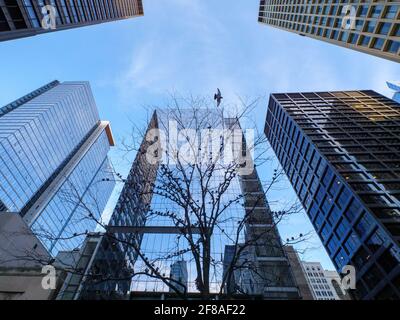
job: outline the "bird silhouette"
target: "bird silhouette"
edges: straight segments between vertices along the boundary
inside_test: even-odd
[[[217,102],[217,108],[220,105],[223,98],[221,94],[221,92],[219,88],[217,88],[217,92],[218,93],[214,94],[214,100],[218,101]]]

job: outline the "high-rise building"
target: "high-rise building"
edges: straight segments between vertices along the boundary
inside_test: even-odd
[[[235,250],[236,250],[234,245],[226,245],[224,250],[223,261],[223,266],[224,276],[227,272],[227,270],[229,266],[232,262],[234,258],[235,254]],[[237,283],[239,282],[237,278],[238,276],[237,272],[233,272],[230,277],[226,279],[226,284],[224,290],[225,293],[231,294],[235,292],[236,291]]]
[[[293,246],[287,245],[289,246],[285,246],[285,250],[290,264],[291,266],[295,281],[299,289],[300,295],[302,300],[314,300],[313,293],[303,269],[303,264],[300,259],[298,254]]]
[[[400,111],[399,104],[373,91],[359,91],[291,93],[271,94],[266,120],[265,133],[269,141],[338,272],[346,265],[354,266],[356,271],[356,290],[352,291],[357,299],[370,299],[399,298],[400,264],[399,232],[400,200],[399,188],[400,178]]]
[[[11,0],[0,0],[0,41],[9,40],[24,37],[32,36],[48,32],[64,30],[72,28],[80,27],[129,18],[137,16],[143,15],[143,11],[142,0],[108,0],[104,1],[98,0],[23,0],[19,1]]]
[[[170,272],[170,278],[177,282],[173,283],[175,287],[177,287],[179,291],[183,293],[186,289],[187,291],[188,283],[188,279],[187,262],[184,260],[180,260],[175,262],[171,265]],[[170,292],[173,292],[172,288],[170,288]]]
[[[398,81],[387,81],[387,83],[388,87],[394,91],[394,95],[393,95],[392,99],[400,103],[400,82]]]
[[[342,284],[342,280],[339,275],[335,270],[324,270],[324,274],[327,281],[331,286],[334,289],[332,290],[336,300],[350,300],[352,299],[349,293],[344,289]]]
[[[298,290],[293,281],[291,270],[282,247],[282,243],[260,181],[256,169],[252,167],[253,161],[246,146],[246,138],[237,119],[224,116],[217,112],[209,110],[187,110],[157,110],[159,128],[169,128],[170,124],[178,121],[179,130],[193,130],[204,139],[202,132],[210,130],[215,135],[218,130],[224,130],[223,135],[233,134],[234,130],[239,130],[246,148],[245,163],[251,167],[251,172],[237,175],[230,183],[227,191],[221,197],[224,204],[234,201],[219,218],[221,222],[214,232],[212,239],[212,250],[211,254],[214,261],[229,261],[229,256],[226,260],[224,255],[232,244],[232,238],[236,231],[233,226],[238,224],[246,216],[245,230],[241,236],[237,247],[247,246],[234,266],[235,290],[236,294],[258,295],[268,299],[298,299]],[[170,235],[147,234],[143,237],[142,246],[144,251],[154,252],[154,243],[158,244],[158,252],[168,252],[173,240]],[[222,281],[222,275],[226,273],[226,266],[215,265],[211,277],[210,290],[217,293]],[[226,180],[226,167],[223,163],[219,163],[222,168],[213,172],[208,193]],[[176,203],[169,201],[159,195],[155,195],[151,205],[153,209],[164,208],[180,210]],[[195,264],[191,262],[188,266],[188,291],[193,293],[197,291]],[[152,280],[139,279],[132,289],[136,290],[144,285],[147,291],[151,291],[156,287],[160,287],[160,283]],[[191,190],[193,199],[201,199],[201,186],[200,177],[196,176],[193,180]],[[222,143],[218,137],[218,145],[229,145],[230,141],[226,136]],[[192,261],[190,251],[182,256],[187,261]],[[180,241],[180,250],[186,249],[185,242]],[[161,216],[158,223],[153,221],[156,225],[165,223]],[[242,267],[238,269],[238,261],[243,261]],[[158,178],[163,177],[160,170]],[[231,252],[227,255],[238,256]],[[236,197],[241,200],[233,201]],[[168,153],[175,152],[169,149]],[[199,147],[202,151],[204,146]]]
[[[0,211],[16,213],[40,240],[50,255],[54,256],[61,250],[71,250],[81,245],[84,239],[84,234],[96,228],[95,220],[100,217],[114,187],[113,175],[107,155],[110,148],[114,143],[109,123],[100,119],[90,87],[87,82],[62,82],[54,81],[0,109]],[[19,248],[8,248],[17,254]],[[31,252],[35,252],[34,247]]]
[[[245,244],[252,244],[244,249],[237,264],[240,265],[249,265],[249,269],[239,270],[239,280],[235,284],[239,284],[240,292],[253,295],[260,295],[267,299],[300,299],[299,289],[294,278],[294,273],[281,241],[277,226],[267,199],[264,193],[261,181],[258,175],[256,168],[249,174],[240,175],[238,179],[240,184],[240,189],[235,191],[243,195],[246,218]]]
[[[225,248],[223,258],[223,274],[225,281],[224,293],[229,295],[242,294],[243,293],[254,296],[262,296],[263,286],[265,279],[257,278],[256,275],[256,271],[262,273],[262,269],[257,264],[257,256],[255,255],[254,248],[246,247],[248,248],[243,248],[243,250],[237,259],[236,263],[233,261],[237,253],[237,249],[235,245],[226,245]],[[231,264],[235,266],[249,266],[246,268],[235,268],[229,277],[227,273]],[[240,243],[239,247],[243,245]]]
[[[126,295],[130,289],[133,270],[138,255],[135,248],[140,248],[143,236],[143,230],[146,220],[146,215],[153,196],[152,191],[158,168],[158,163],[154,164],[147,161],[146,156],[147,151],[152,142],[143,140],[137,153],[123,187],[109,222],[108,234],[90,234],[81,249],[77,265],[86,270],[84,275],[76,275],[72,272],[65,283],[62,293],[58,299],[92,299],[113,298],[117,299]],[[155,112],[147,127],[147,133],[159,127],[156,113]]]
[[[347,299],[348,295],[341,287],[341,279],[336,271],[325,270],[319,262],[304,262],[302,263],[305,276],[306,276],[309,283],[309,287],[311,288],[313,296],[315,300],[342,300]]]
[[[376,2],[371,0],[360,2],[356,0],[352,0],[345,2],[337,0],[313,1],[301,0],[297,1],[261,0],[258,21],[280,29],[296,33],[302,36],[306,36],[334,44],[394,61],[400,62],[400,28],[399,17],[400,13],[398,1],[388,1]]]
[[[132,299],[147,297],[157,298],[176,295],[149,267],[145,262],[149,262],[154,270],[159,270],[166,276],[182,278],[187,286],[187,293],[190,298],[196,298],[199,290],[198,276],[192,254],[188,247],[185,231],[173,224],[172,220],[167,218],[172,211],[177,216],[183,211],[179,204],[163,196],[161,190],[154,194],[154,190],[165,177],[167,168],[173,170],[177,167],[168,156],[174,154],[174,150],[169,149],[170,145],[160,138],[154,137],[154,142],[147,134],[142,143],[108,227],[108,231],[114,235],[111,239],[112,245],[103,246],[107,248],[116,248],[125,254],[120,256],[124,260],[110,259],[108,254],[102,254],[100,258],[95,258],[90,269],[98,272],[90,272],[100,277],[91,279],[87,277],[80,298],[97,298],[103,295],[107,296],[118,291],[121,298],[126,292],[126,285],[118,286],[117,282],[106,278],[118,279],[118,275],[114,273],[119,268],[132,276],[126,278],[131,279],[130,294]],[[252,272],[241,272],[234,293],[260,296],[269,299],[298,299],[298,289],[294,284],[289,264],[285,255],[279,235],[257,174],[254,169],[251,174],[235,178],[229,185],[229,190],[222,197],[221,203],[225,204],[231,202],[218,219],[221,221],[213,232],[211,243],[210,293],[214,294],[218,293],[228,266],[222,264],[228,260],[226,248],[231,244],[238,224],[248,214],[245,225],[246,229],[240,232],[240,245],[248,239],[252,242],[248,249],[246,264],[251,264]],[[170,128],[170,124],[179,120],[178,130],[199,129],[196,124],[201,123],[201,130],[208,132],[213,129],[234,125],[236,119],[224,118],[210,112],[187,110],[156,110],[148,127],[147,133],[154,129],[167,130],[169,141],[175,140],[173,132],[179,133]],[[207,192],[214,193],[219,183],[223,183],[224,169],[219,169],[214,172]],[[190,182],[191,198],[200,199],[201,190],[200,178],[196,174]],[[149,152],[161,156],[161,151],[171,163],[164,160],[160,163],[150,164],[146,156]],[[191,212],[195,239],[199,238],[199,229],[193,212]],[[185,267],[176,263],[178,259],[185,262]],[[190,169],[189,164],[185,164],[181,170]],[[174,188],[171,182],[165,190]],[[153,145],[157,140],[159,144],[155,150]],[[220,145],[220,139],[218,134],[218,150]],[[175,183],[183,178],[176,177]],[[133,271],[139,273],[133,277]],[[138,249],[142,253],[138,257]],[[212,214],[210,209],[206,214]]]
[[[63,251],[56,257],[56,261],[60,269],[67,273],[57,296],[57,300],[116,299],[120,299],[129,291],[131,271],[128,263],[125,259],[125,254],[118,243],[103,233],[99,232],[97,233],[89,233],[82,245],[78,250]]]

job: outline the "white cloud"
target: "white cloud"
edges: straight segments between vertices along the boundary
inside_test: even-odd
[[[162,0],[146,0],[144,23],[141,32],[146,35],[135,41],[125,69],[120,70],[114,85],[118,88],[122,103],[130,107],[139,100],[154,103],[163,103],[167,92],[175,91],[185,94],[191,93],[211,96],[216,87],[220,87],[225,98],[225,103],[237,101],[237,96],[248,97],[262,96],[274,92],[280,92],[372,89],[390,96],[391,92],[386,87],[386,80],[397,79],[400,69],[398,65],[385,60],[316,40],[303,37],[257,23],[257,11],[259,0],[241,1]],[[296,227],[281,230],[284,235],[295,230],[308,231],[311,224],[304,215],[298,215],[288,224]],[[265,98],[257,110],[256,119],[262,125],[265,118],[266,106]],[[311,245],[320,242],[316,236]],[[293,195],[293,190],[286,194]],[[312,256],[319,255],[313,251]]]

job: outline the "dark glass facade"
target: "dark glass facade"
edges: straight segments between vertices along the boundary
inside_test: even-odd
[[[399,246],[400,228],[400,104],[373,91],[346,91],[344,92],[321,92],[274,94],[270,97],[266,121],[265,133],[269,141],[335,266],[339,273],[345,265],[354,265],[357,278],[355,297],[359,299],[383,299],[400,297],[400,250]]]
[[[143,6],[141,0],[23,0],[19,1],[13,0],[4,0],[0,2],[0,41],[36,35],[41,33],[61,30],[107,22],[143,15]],[[42,21],[47,13],[45,6],[51,5],[55,11],[55,29],[46,29],[42,27]]]

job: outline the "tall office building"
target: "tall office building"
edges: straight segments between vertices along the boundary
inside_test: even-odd
[[[243,195],[245,212],[246,212],[246,228],[244,236],[246,246],[235,265],[249,265],[249,268],[242,270],[240,267],[235,285],[239,288],[238,292],[254,295],[259,295],[266,299],[300,299],[299,287],[295,280],[295,275],[288,256],[282,244],[275,220],[264,192],[263,187],[256,168],[249,174],[240,175],[238,179],[240,184],[240,189],[236,191]]]
[[[122,194],[119,200],[104,237],[110,239],[112,244],[103,247],[122,252],[121,259],[110,259],[108,254],[98,254],[88,269],[92,270],[83,282],[82,290],[74,297],[85,298],[97,298],[118,292],[119,297],[124,297],[127,292],[126,284],[120,285],[109,278],[118,279],[118,268],[129,278],[131,299],[138,299],[150,296],[156,298],[171,296],[176,298],[176,294],[158,277],[154,275],[145,261],[150,262],[153,267],[163,273],[167,277],[182,278],[186,285],[188,298],[198,298],[198,275],[195,262],[183,229],[178,226],[168,217],[168,213],[174,212],[178,216],[183,213],[182,208],[178,203],[162,195],[164,191],[153,192],[158,185],[166,190],[173,188],[172,182],[164,187],[162,183],[168,169],[177,170],[177,166],[170,157],[174,152],[169,142],[175,139],[174,132],[179,136],[188,129],[205,132],[235,124],[234,119],[221,119],[220,114],[198,110],[156,110],[148,127],[147,133],[154,129],[160,129],[167,133],[169,143],[157,136],[150,140],[146,134],[124,186]],[[212,235],[211,245],[210,292],[214,294],[218,293],[223,280],[223,275],[227,266],[222,266],[222,262],[227,260],[225,248],[232,244],[233,235],[237,232],[238,221],[243,220],[247,212],[246,229],[240,232],[240,245],[250,238],[249,260],[254,272],[250,273],[242,273],[238,294],[256,295],[269,299],[298,299],[298,290],[293,281],[289,264],[284,253],[278,232],[273,222],[271,213],[256,172],[252,174],[235,178],[221,198],[221,206],[232,201],[219,218],[219,222]],[[219,183],[223,183],[224,171],[223,167],[213,172],[207,193],[214,193]],[[201,190],[200,177],[196,174],[190,182],[191,198],[200,200]],[[197,242],[200,236],[194,211],[189,215],[193,223],[193,236]],[[158,156],[165,155],[161,162],[151,164],[146,157],[150,153]],[[179,123],[176,131],[170,128],[170,123]],[[178,178],[182,173],[176,172],[175,182],[184,178]],[[182,167],[183,171],[193,168],[188,164]],[[155,150],[153,145],[157,140],[159,144]],[[210,215],[212,211],[210,207],[205,213]],[[136,246],[142,253],[138,257]],[[218,150],[220,147],[220,139],[218,134]],[[208,207],[211,200],[205,200]],[[232,200],[241,195],[238,201]],[[183,266],[178,260],[185,261]],[[201,123],[200,128],[195,125]]]
[[[177,287],[180,292],[184,293],[188,286],[188,279],[187,262],[184,260],[178,260],[171,265],[170,272],[170,278],[178,282],[173,284]],[[173,292],[172,288],[170,288],[170,292]]]
[[[307,278],[310,287],[315,300],[344,300],[348,298],[348,296],[341,287],[341,279],[337,272],[333,271],[325,270],[319,262],[302,262],[304,273]]]
[[[90,234],[81,249],[76,265],[85,270],[85,274],[78,274],[70,273],[58,298],[67,300],[74,299],[102,299],[113,298],[117,299],[125,297],[130,289],[132,276],[134,272],[134,266],[138,256],[136,248],[140,248],[143,236],[147,213],[153,196],[152,191],[158,168],[158,163],[154,164],[147,161],[146,156],[148,148],[154,143],[150,141],[143,140],[137,153],[127,177],[124,181],[124,185],[110,219],[106,233]],[[159,127],[156,113],[154,113],[149,123],[146,134]]]
[[[280,29],[293,32],[298,34],[327,42],[394,61],[400,63],[400,14],[398,1],[384,1],[376,2],[371,0],[365,1],[352,0],[345,2],[339,0],[317,1],[300,0],[296,1],[278,0],[261,0],[258,21]]]
[[[234,258],[236,249],[234,245],[226,245],[224,249],[223,260],[223,269],[224,277],[226,277],[227,270],[232,262]],[[224,288],[224,292],[228,294],[231,294],[235,292],[238,285],[240,285],[240,279],[239,281],[240,274],[237,273],[239,272],[233,272],[230,277],[226,279],[226,283]]]
[[[400,103],[400,82],[398,81],[387,81],[387,84],[390,89],[394,91],[394,95],[393,95],[392,99]]]
[[[114,187],[113,175],[107,155],[110,148],[114,143],[109,123],[105,121],[100,121],[97,109],[89,84],[85,82],[62,82],[54,81],[19,99],[0,109],[0,215],[4,212],[12,212],[19,216],[24,224],[28,226],[35,236],[39,238],[48,252],[54,257],[60,250],[71,250],[82,245],[85,232],[93,230],[96,226],[95,220],[100,217]],[[10,246],[7,250],[18,254],[18,248]],[[36,248],[32,248],[31,253],[34,254]]]
[[[129,18],[137,16],[143,15],[143,11],[142,0],[17,0],[0,0],[0,41],[9,40],[24,37],[32,36],[48,32],[64,30],[72,28],[80,27]]]
[[[293,271],[296,282],[303,300],[350,300],[350,297],[342,287],[342,281],[338,273],[332,270],[325,270],[319,262],[307,262],[301,261],[296,251],[293,246],[286,246],[285,249],[287,253],[289,261]]]
[[[302,300],[315,300],[308,280],[303,269],[303,264],[299,257],[298,253],[296,251],[293,246],[287,245],[289,246],[285,246],[285,250],[290,264],[292,269],[295,281],[299,289],[300,295]]]
[[[219,223],[213,232],[211,242],[212,270],[210,276],[210,291],[214,293],[218,292],[223,280],[224,269],[223,264],[226,248],[233,244],[232,240],[237,231],[235,226],[246,217],[245,229],[240,234],[240,239],[238,246],[246,245],[246,253],[242,253],[239,260],[249,259],[245,263],[248,267],[241,266],[240,277],[237,282],[235,293],[240,294],[256,295],[269,299],[298,299],[298,289],[294,284],[289,264],[283,250],[279,234],[273,220],[271,212],[256,170],[252,167],[253,161],[247,148],[245,134],[242,130],[236,118],[229,118],[214,110],[191,109],[161,110],[157,110],[158,126],[162,129],[167,129],[169,137],[165,146],[161,145],[162,151],[167,150],[167,155],[163,160],[162,164],[166,165],[178,175],[184,174],[175,170],[175,159],[173,155],[182,143],[172,146],[175,138],[173,124],[177,123],[177,138],[186,130],[195,130],[196,134],[203,143],[208,131],[215,140],[207,141],[212,145],[216,143],[219,151],[222,145],[228,151],[230,143],[239,144],[239,141],[231,141],[228,137],[238,130],[243,139],[241,147],[246,147],[244,162],[251,167],[250,171],[238,175],[230,181],[226,191],[221,196],[221,206],[228,205],[218,218]],[[166,255],[176,243],[178,252],[183,250],[182,259],[187,260],[188,278],[188,294],[195,294],[198,290],[196,266],[191,252],[186,251],[188,244],[182,236],[167,234],[144,234],[141,246],[143,252],[149,252],[148,259],[155,258],[161,253]],[[218,185],[226,183],[226,176],[229,166],[221,159],[218,163],[218,169],[212,171],[207,191],[209,195],[218,192]],[[140,277],[132,283],[132,291],[169,291],[162,282],[146,277]],[[158,194],[153,197],[151,205],[152,210],[166,211],[174,210],[178,213],[182,213],[182,209],[177,203]],[[202,187],[200,173],[194,175],[190,184],[191,196],[195,201],[202,201]],[[166,221],[164,217],[160,215],[151,221],[151,225],[170,225],[173,221]],[[210,215],[216,209],[212,209],[212,197],[206,196],[205,204],[208,208],[205,214]],[[215,153],[215,147],[202,145],[198,149],[203,151],[213,149],[209,156]],[[163,180],[163,171],[161,166],[156,179],[156,184]],[[190,172],[190,161],[184,165],[183,172]],[[173,263],[175,258],[171,257],[164,263]],[[197,219],[193,216],[193,223],[198,224]],[[237,271],[237,262],[233,268]],[[215,262],[220,261],[222,265]]]
[[[242,250],[237,258],[237,249],[235,245],[226,245],[223,258],[223,273],[226,283],[224,289],[225,293],[230,295],[241,294],[252,296],[256,296],[266,299],[301,299],[303,294],[300,282],[297,282],[295,266],[292,265],[289,255],[280,242],[279,235],[270,213],[270,209],[268,203],[263,199],[258,207],[259,210],[250,213],[246,223],[245,242],[238,245]],[[246,177],[245,181],[240,177],[242,187],[241,191],[245,194],[245,203],[248,211],[253,211],[251,208],[256,200],[255,194],[262,194],[260,182],[257,173],[254,171],[252,175]],[[234,269],[230,277],[226,275],[229,269],[233,263]],[[253,190],[251,195],[246,193],[249,188]]]
[[[269,141],[335,266],[339,273],[346,264],[356,267],[356,284],[355,297],[359,299],[372,299],[399,298],[400,264],[399,232],[400,200],[399,188],[400,178],[400,113],[399,104],[373,91],[360,91],[319,92],[278,94],[271,94],[266,120],[265,133]]]
[[[326,279],[328,283],[331,287],[336,300],[352,300],[350,293],[347,292],[343,287],[341,278],[338,273],[334,270],[324,270],[324,274]]]

